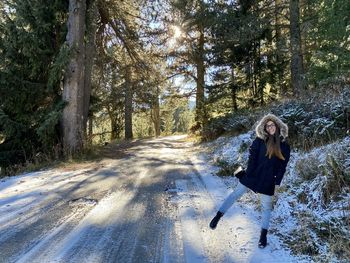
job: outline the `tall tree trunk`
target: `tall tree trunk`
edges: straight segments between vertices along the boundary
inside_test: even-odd
[[[204,104],[205,98],[204,93],[205,81],[204,79],[205,75],[204,54],[204,46],[205,42],[204,35],[204,30],[202,26],[199,26],[199,31],[200,35],[198,41],[198,50],[197,52],[195,61],[196,61],[197,76],[196,83],[196,114],[195,118],[202,128],[206,125],[205,108],[205,102]]]
[[[232,107],[234,111],[236,111],[238,110],[237,99],[237,87],[236,83],[235,78],[234,66],[232,64],[231,73],[231,91]]]
[[[301,11],[302,16],[301,21],[302,26],[301,33],[301,40],[302,44],[301,48],[303,57],[303,65],[304,73],[308,73],[309,67],[311,63],[311,59],[313,50],[317,49],[317,46],[312,43],[310,35],[316,25],[317,18],[314,15],[315,9],[313,9],[312,4],[310,1],[305,0],[301,0],[302,12]],[[308,79],[304,79],[304,85],[308,84]],[[313,37],[313,41],[317,41],[317,37]]]
[[[121,137],[121,135],[123,128],[123,117],[124,109],[120,109],[117,105],[113,106],[112,105],[112,110],[108,109],[108,113],[110,118],[111,124],[111,138],[110,136],[111,141],[122,138]]]
[[[131,77],[131,71],[130,66],[127,66],[125,77],[125,138],[127,139],[131,139],[133,138],[132,121],[132,113],[133,109],[132,104],[133,91]]]
[[[111,133],[110,140],[112,141],[116,139],[118,135],[118,130],[116,105],[117,105],[117,101],[113,101],[113,103],[112,104],[108,104],[107,109],[108,114],[109,116],[111,128]],[[113,62],[111,66],[112,70],[110,73],[111,75],[111,89],[113,95],[113,92],[116,88],[116,83],[117,75],[116,66]]]
[[[84,57],[85,53],[84,40],[85,29],[86,7],[86,0],[69,0],[69,7],[68,28],[67,37],[67,42],[71,52],[71,56],[69,64],[65,74],[64,80],[63,99],[67,104],[63,111],[62,122],[63,146],[66,154],[70,154],[78,151],[82,149],[84,140],[84,71]]]
[[[110,140],[112,141],[117,139],[118,137],[118,125],[117,120],[114,116],[110,116],[111,122],[111,135]]]
[[[270,92],[274,100],[277,97],[279,92],[284,95],[286,95],[287,91],[287,85],[286,87],[284,80],[283,82],[285,69],[284,65],[283,52],[283,47],[282,28],[281,30],[282,22],[281,14],[282,10],[282,5],[281,0],[275,0],[274,12],[275,16],[275,24],[274,28],[275,30],[276,52],[275,56],[276,70],[276,75],[277,79],[276,81],[276,85],[272,85],[271,91]]]
[[[257,56],[258,58],[256,46],[255,40],[253,43],[253,47],[252,62],[253,68],[252,72],[253,84],[253,91],[252,106],[254,107],[258,103],[260,92],[259,94],[259,89],[257,81],[258,77],[258,71],[259,71],[257,63]]]
[[[260,60],[261,58],[261,41],[259,40],[257,40],[257,51],[258,55],[257,58],[258,58],[256,63],[258,79],[259,82],[258,87],[258,91],[259,95],[260,105],[264,105],[264,96],[265,80],[262,76],[262,70],[263,66]]]
[[[156,137],[160,136],[160,113],[159,96],[159,89],[157,86],[157,93],[154,100],[153,104],[153,108],[151,112],[152,120],[154,124],[154,126]]]
[[[97,22],[96,20],[98,16],[96,0],[90,0],[87,9],[87,13],[86,22],[87,20],[86,29],[86,36],[87,40],[86,45],[85,68],[85,78],[84,82],[85,86],[84,93],[84,129],[86,133],[86,127],[89,111],[90,102],[91,88],[91,78],[94,59],[95,53],[95,42],[97,26]]]
[[[88,142],[91,146],[92,142],[93,128],[93,115],[90,115],[88,118]]]
[[[305,87],[304,80],[303,57],[301,51],[301,44],[300,25],[300,21],[299,23],[300,17],[299,0],[290,0],[290,31],[291,53],[291,84],[293,91],[294,95],[298,97],[303,91]]]

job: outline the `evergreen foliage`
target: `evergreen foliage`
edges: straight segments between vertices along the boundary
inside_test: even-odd
[[[187,133],[192,125],[194,121],[194,113],[189,107],[189,103],[187,98],[180,98],[164,97],[161,109],[161,131],[163,135],[170,135],[176,133]]]
[[[278,115],[288,124],[290,137],[291,140],[295,146],[308,149],[312,147],[330,142],[346,136],[350,128],[350,88],[345,88],[340,94],[333,98],[326,98],[320,99],[319,96],[310,98],[303,101],[292,101],[278,106],[271,110],[272,112]]]
[[[320,86],[333,86],[340,87],[345,84],[349,84],[350,78],[350,41],[349,37],[350,31],[350,18],[349,14],[350,6],[350,1],[324,0],[309,0],[305,7],[303,20],[305,25],[305,34],[308,57],[308,71],[307,76],[309,83],[316,88]]]
[[[91,140],[95,133],[115,139],[121,139],[126,128],[126,119],[132,120],[132,114],[137,114],[138,135],[167,134],[187,131],[192,124],[192,131],[199,129],[204,140],[212,139],[226,132],[243,132],[250,129],[256,120],[265,112],[271,111],[282,117],[290,126],[290,136],[295,146],[307,148],[344,136],[349,128],[349,94],[345,87],[349,85],[349,3],[341,3],[335,0],[311,0],[300,2],[301,47],[308,91],[312,94],[345,90],[336,100],[325,100],[314,96],[298,101],[288,99],[291,93],[290,61],[291,57],[289,0],[219,1],[187,0],[159,0],[150,2],[141,0],[109,1],[87,1],[88,6],[96,5],[96,10],[91,10],[89,20],[95,14],[98,28],[87,25],[86,37],[96,33],[96,56],[93,62],[92,77],[92,99],[89,106],[89,133],[87,137]],[[60,148],[60,131],[59,127],[62,111],[66,105],[61,101],[64,72],[72,55],[65,42],[67,32],[68,0],[60,1],[28,0],[8,0],[0,3],[0,137],[0,163],[2,167],[28,160],[38,152],[49,154],[53,148]],[[188,98],[196,95],[196,113],[188,109]],[[282,105],[270,107],[270,102],[287,99]],[[131,96],[131,100],[126,101],[127,90]],[[111,124],[106,125],[107,118]]]
[[[333,141],[348,135],[350,128],[350,89],[345,87],[342,92],[333,97],[321,98],[317,96],[302,100],[290,100],[283,103],[268,107],[248,111],[244,111],[226,115],[211,119],[205,131],[203,139],[208,140],[213,139],[226,132],[237,134],[250,130],[258,119],[265,114],[272,112],[281,118],[289,126],[289,140],[292,145],[303,149],[307,149]]]
[[[59,143],[59,131],[57,127],[63,106],[61,99],[59,80],[61,80],[66,58],[66,51],[61,47],[65,40],[67,1],[51,1],[49,6],[45,0],[23,1],[7,1],[2,7],[1,12],[5,15],[0,27],[0,80],[0,132],[5,139],[0,145],[0,166],[4,167],[30,159],[33,154],[40,151],[50,151],[55,144]]]
[[[256,121],[261,114],[261,111],[244,111],[242,110],[238,112],[230,113],[225,115],[210,119],[210,120],[207,126],[204,130],[202,136],[203,140],[205,141],[214,139],[221,135],[225,133],[230,133],[236,135],[249,131],[253,126]]]
[[[239,106],[255,106],[263,103],[266,97],[264,93],[267,85],[274,86],[276,83],[276,71],[284,69],[278,66],[275,59],[276,51],[273,45],[273,20],[272,13],[267,10],[273,6],[271,1],[249,1],[242,5],[235,2],[221,2],[212,4],[210,13],[216,18],[210,28],[213,39],[211,54],[211,64],[215,69],[213,72],[213,84],[208,85],[208,89],[210,102],[215,102],[225,97],[231,99],[231,104],[227,107],[232,111],[237,111]],[[238,95],[245,94],[244,97]]]

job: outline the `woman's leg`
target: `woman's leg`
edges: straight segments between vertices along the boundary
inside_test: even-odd
[[[226,199],[220,208],[216,215],[211,221],[209,225],[211,229],[215,229],[220,219],[232,205],[235,201],[241,197],[248,189],[248,188],[240,183],[239,182],[237,186],[235,189]]]
[[[273,200],[272,199],[273,197],[268,195],[260,194],[261,207],[262,213],[262,227],[258,245],[260,248],[264,248],[267,244],[267,233],[268,231],[271,214],[273,207],[273,203],[272,205]]]
[[[228,209],[232,206],[234,202],[240,198],[246,191],[247,193],[248,188],[239,182],[237,186],[231,194],[226,198],[224,202],[221,206],[219,210],[221,212],[224,214],[225,214]]]
[[[273,196],[266,195],[262,194],[260,194],[261,207],[262,213],[262,228],[264,229],[268,229],[271,215],[273,207]]]

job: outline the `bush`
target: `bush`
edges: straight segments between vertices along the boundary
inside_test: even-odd
[[[257,120],[259,115],[257,112],[248,112],[242,111],[237,113],[231,113],[221,117],[215,118],[210,119],[208,124],[203,130],[201,135],[203,141],[207,141],[215,139],[221,135],[225,133],[229,133],[232,135],[237,135],[249,131]]]
[[[295,169],[303,181],[309,181],[313,180],[318,176],[325,177],[324,184],[322,188],[323,203],[328,204],[332,198],[336,198],[345,190],[350,187],[350,162],[348,162],[350,150],[350,140],[344,140],[343,142],[334,146],[323,149],[322,154],[324,154],[325,158],[321,156],[319,152],[307,155],[305,158],[299,159],[296,163]]]
[[[289,137],[293,146],[307,150],[317,146],[325,144],[346,136],[350,128],[350,88],[348,86],[337,96],[333,98],[323,100],[316,96],[308,98],[303,101],[290,101],[277,106],[270,111],[277,115],[289,126]]]
[[[341,261],[339,262],[349,262],[350,254],[350,242],[349,235],[350,219],[347,217],[340,218],[320,219],[319,217],[315,217],[314,211],[310,210],[299,211],[295,214],[298,220],[298,226],[291,232],[291,236],[283,237],[284,241],[288,244],[289,248],[296,254],[308,255],[316,262],[330,262],[331,259],[335,257]]]
[[[203,141],[213,140],[226,132],[235,135],[246,132],[252,129],[255,123],[264,115],[271,112],[281,118],[289,127],[289,141],[293,148],[300,148],[304,150],[309,150],[314,147],[326,144],[346,136],[350,129],[350,87],[346,87],[340,94],[331,98],[321,98],[316,95],[307,98],[303,100],[290,100],[272,107],[267,107],[246,111],[241,111],[216,118],[212,118],[207,125],[202,131],[201,135]]]
[[[298,224],[305,226],[293,233],[294,239],[289,245],[295,253],[309,254],[315,260],[323,260],[320,262],[328,262],[319,253],[319,248],[326,245],[327,249],[327,255],[331,258],[334,256],[340,260],[348,260],[350,257],[350,241],[349,237],[350,229],[350,219],[347,215],[350,208],[350,204],[344,199],[348,197],[350,186],[350,138],[346,138],[341,142],[335,143],[324,148],[306,155],[306,157],[298,160],[295,167],[297,172],[301,177],[304,182],[300,187],[297,197],[298,203],[302,205],[303,209],[296,214],[298,218]],[[320,213],[329,216],[321,216]],[[318,210],[317,214],[314,210]]]
[[[339,151],[335,151],[335,152],[328,155],[323,171],[325,176],[327,176],[327,181],[323,193],[323,198],[327,204],[331,198],[336,196],[340,194],[344,188],[350,188],[350,176],[348,163],[345,161],[349,154],[350,144],[349,144],[342,147]]]
[[[319,159],[315,156],[310,156],[307,158],[299,159],[296,164],[296,170],[303,180],[311,180],[315,178],[316,176],[320,175],[320,163]]]
[[[221,168],[220,169],[217,173],[218,176],[233,176],[234,172],[239,166],[239,164],[238,163],[230,164],[229,162],[222,159],[218,159],[217,161],[216,159],[216,165]]]

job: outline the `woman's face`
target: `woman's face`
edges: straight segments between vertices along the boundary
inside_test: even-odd
[[[265,127],[267,132],[271,135],[274,135],[276,131],[276,126],[274,122],[270,121],[267,122]]]

